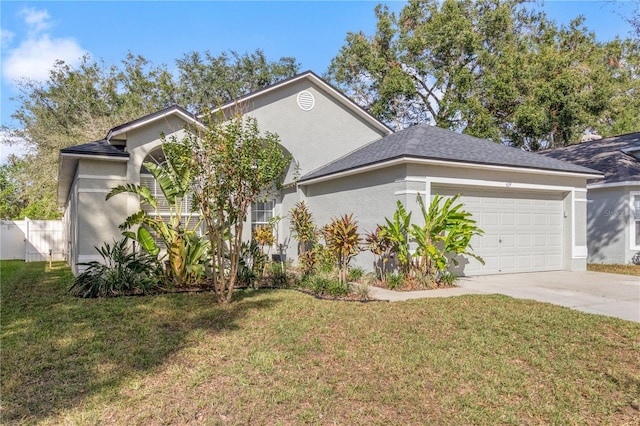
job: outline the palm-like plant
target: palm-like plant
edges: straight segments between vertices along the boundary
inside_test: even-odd
[[[148,162],[142,164],[153,176],[165,199],[169,214],[166,220],[161,216],[158,198],[145,186],[133,184],[120,185],[112,189],[106,198],[107,200],[118,194],[125,193],[133,193],[139,197],[141,209],[127,218],[120,226],[124,235],[135,240],[150,254],[158,255],[161,251],[153,237],[152,231],[161,239],[166,249],[166,273],[169,283],[177,286],[195,284],[204,274],[204,263],[207,246],[207,241],[197,235],[200,219],[192,221],[193,216],[197,216],[189,204],[188,195],[190,191],[191,178],[190,169],[179,159],[180,154],[184,155],[180,147],[172,146],[165,154],[166,161],[160,165]],[[130,230],[138,225],[137,233]],[[144,209],[145,205],[151,209]]]
[[[385,239],[391,243],[393,252],[395,252],[399,263],[404,273],[409,273],[411,268],[412,256],[409,250],[409,236],[411,221],[411,212],[408,213],[401,202],[397,200],[397,207],[392,220],[385,217],[386,225],[380,227],[379,237]]]
[[[360,251],[360,236],[358,232],[358,228],[357,221],[353,220],[353,214],[348,214],[341,217],[332,219],[332,222],[324,227],[322,231],[326,244],[327,248],[335,258],[338,264],[340,282],[345,283],[347,279],[349,261]]]
[[[448,269],[451,263],[458,265],[457,256],[464,254],[472,257],[484,263],[483,259],[471,252],[472,248],[470,244],[471,238],[475,235],[480,235],[484,232],[476,226],[476,222],[471,218],[471,214],[463,209],[463,203],[455,204],[461,194],[445,199],[437,193],[427,209],[421,196],[416,197],[425,222],[422,227],[412,223],[411,234],[417,244],[416,253],[416,262],[415,266],[418,272],[435,277],[438,281]]]

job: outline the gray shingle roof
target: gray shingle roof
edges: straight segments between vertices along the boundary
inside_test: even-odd
[[[62,154],[92,155],[100,156],[129,157],[129,153],[112,145],[104,139],[87,143],[80,145],[60,149]]]
[[[605,177],[596,183],[616,183],[628,181],[640,181],[640,160],[623,151],[635,148],[640,148],[640,132],[591,141],[540,152],[539,154],[548,157],[562,160],[597,170],[603,173]]]
[[[597,174],[594,170],[558,160],[542,156],[485,140],[424,124],[420,124],[374,141],[322,167],[303,176],[301,182],[400,158],[430,159],[466,163],[493,165],[578,173]]]

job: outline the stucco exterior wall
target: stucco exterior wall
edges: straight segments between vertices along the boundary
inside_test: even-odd
[[[240,106],[243,112],[257,119],[260,130],[275,133],[279,136],[283,147],[292,155],[293,161],[284,182],[292,182],[296,176],[301,176],[362,146],[381,137],[384,133],[365,122],[353,112],[328,95],[318,86],[305,78],[272,92],[269,92],[248,101]],[[301,109],[297,102],[297,95],[304,90],[310,92],[315,100],[314,107],[308,111]]]
[[[399,199],[417,223],[422,219],[416,198],[418,194],[430,198],[438,188],[444,185],[450,188],[473,188],[490,191],[555,193],[562,200],[563,242],[563,268],[569,270],[585,270],[587,253],[586,242],[586,178],[566,176],[552,176],[519,170],[512,172],[489,169],[471,169],[454,166],[409,164],[390,167],[303,186],[303,193],[318,225],[322,226],[334,216],[354,212],[361,231],[372,231],[387,218],[391,218],[396,207],[396,203]],[[372,270],[373,258],[369,252],[363,252],[356,258],[354,263],[368,270]]]
[[[68,211],[71,225],[70,230],[71,256],[70,263],[75,273],[80,272],[84,269],[76,264],[101,259],[94,247],[120,238],[121,232],[118,227],[132,211],[128,203],[129,197],[125,196],[106,201],[106,196],[113,187],[125,183],[126,177],[126,162],[118,162],[81,159],[78,164],[77,172],[72,188]]]
[[[317,226],[322,226],[330,222],[331,218],[353,213],[361,235],[375,230],[378,224],[383,224],[385,217],[391,218],[396,207],[397,200],[401,200],[407,206],[413,205],[405,201],[405,195],[406,184],[400,181],[406,174],[406,166],[396,166],[390,168],[351,176],[336,180],[315,184],[304,188],[306,201],[313,215]],[[373,257],[369,251],[363,251],[354,260],[352,264],[360,266],[369,271],[373,270]],[[415,204],[415,194],[413,198]]]
[[[596,263],[608,263],[625,264],[630,263],[633,256],[638,250],[632,249],[630,195],[631,191],[640,191],[640,186],[619,186],[621,187],[591,188],[588,192],[587,226],[589,255],[589,262]]]
[[[147,155],[163,143],[161,135],[165,135],[166,139],[169,140],[173,137],[179,140],[185,135],[185,121],[175,116],[170,116],[163,119],[145,126],[129,131],[126,135],[127,140],[126,144],[127,150],[130,154],[127,170],[127,179],[129,183],[140,184],[140,169]]]

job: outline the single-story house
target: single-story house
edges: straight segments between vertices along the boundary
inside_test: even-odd
[[[640,252],[640,132],[628,134],[590,141],[555,149],[539,152],[544,156],[569,162],[600,171],[604,175],[603,179],[589,180],[587,184],[587,225],[588,261],[596,263],[606,263],[625,264],[630,263],[634,255]]]
[[[395,133],[314,73],[306,72],[221,106],[222,112],[235,111],[240,104],[243,112],[256,118],[261,130],[278,134],[284,149],[291,154],[293,160],[284,182],[284,188],[275,198],[255,204],[247,220],[245,240],[251,238],[251,228],[280,215],[277,232],[280,244],[285,244],[288,259],[297,259],[297,244],[291,240],[287,214],[297,201],[306,200],[317,225],[325,225],[333,217],[353,212],[362,232],[373,230],[395,211],[397,199],[401,201],[416,220],[420,217],[417,195],[429,199],[436,193],[445,195],[462,194],[462,200],[485,233],[471,240],[475,252],[487,262],[484,266],[474,260],[463,261],[458,272],[465,275],[554,270],[584,270],[586,266],[586,180],[602,176],[591,169],[426,125],[420,125]],[[155,158],[162,143],[160,135],[179,137],[187,125],[201,125],[197,118],[177,105],[109,130],[103,140],[61,150],[58,202],[65,210],[70,265],[77,274],[80,263],[98,259],[94,247],[120,236],[118,224],[140,208],[136,196],[121,194],[105,202],[105,195],[115,186],[125,182],[146,184],[153,190],[153,180],[146,175],[141,163]],[[373,257],[363,251],[356,259],[357,265],[373,270]]]

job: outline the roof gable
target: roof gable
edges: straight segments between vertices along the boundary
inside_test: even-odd
[[[255,99],[304,79],[308,79],[312,83],[319,88],[329,96],[348,109],[382,134],[392,134],[393,130],[377,119],[340,91],[331,85],[312,71],[307,71],[246,95],[225,104],[213,111],[214,113],[220,111],[224,112]]]
[[[640,181],[640,161],[637,156],[640,146],[640,132],[628,134],[590,141],[572,145],[539,152],[541,156],[557,159],[597,170],[604,174],[604,179],[597,182],[598,184],[619,183],[629,181]]]
[[[424,159],[460,163],[534,169],[571,173],[599,175],[597,171],[551,158],[544,157],[507,146],[425,124],[420,124],[379,139],[302,177],[299,182],[306,181],[395,160]]]
[[[126,135],[127,132],[165,118],[172,115],[176,115],[188,123],[202,127],[204,126],[197,117],[178,105],[173,105],[124,124],[117,126],[111,129],[106,136],[106,140],[109,141],[119,136]]]

